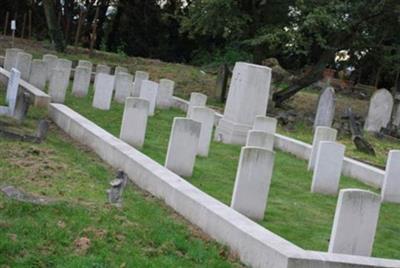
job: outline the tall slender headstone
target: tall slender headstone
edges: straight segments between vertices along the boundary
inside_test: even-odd
[[[138,149],[142,148],[144,143],[147,124],[148,113],[149,107],[149,102],[144,99],[133,97],[126,98],[120,134],[120,139],[126,142],[134,147]]]
[[[107,74],[101,73],[98,76],[98,81],[97,82],[94,96],[92,106],[96,108],[104,110],[108,110],[110,109],[113,91],[114,85],[114,77],[115,76]]]
[[[387,202],[400,203],[400,150],[391,150],[388,157],[386,167],[385,174],[382,187],[382,192],[381,194],[383,202]]]
[[[58,60],[58,57],[54,55],[50,54],[46,54],[42,56],[44,57],[42,58],[46,65],[46,80],[49,81],[52,75],[52,71],[56,68]]]
[[[386,128],[391,118],[394,101],[392,94],[388,90],[384,89],[380,89],[374,93],[371,99],[367,118],[364,127],[365,130],[369,132],[379,132],[382,128]]]
[[[322,141],[336,141],[337,135],[337,130],[335,129],[330,128],[326,127],[317,127],[315,131],[312,146],[311,152],[308,164],[308,170],[313,170],[315,165],[316,156],[319,149],[319,143]]]
[[[11,71],[12,68],[16,67],[17,55],[19,52],[23,52],[23,50],[22,49],[14,48],[9,48],[11,49],[6,49],[5,56],[4,65],[4,69],[8,71]]]
[[[319,126],[332,127],[333,122],[335,114],[335,108],[336,104],[335,91],[332,87],[328,87],[323,91],[319,97],[318,106],[317,105],[317,110],[314,122],[314,128],[318,127]]]
[[[273,169],[274,163],[275,153],[266,149],[257,147],[242,147],[238,168],[236,176],[231,205],[233,209],[241,213],[254,220],[262,220],[264,217]]]
[[[49,94],[51,97],[51,101],[53,102],[60,103],[64,103],[69,82],[70,70],[63,68],[57,68],[53,69],[51,78],[49,84]]]
[[[131,74],[120,72],[115,75],[115,93],[114,100],[120,103],[124,103],[126,98],[129,97],[133,87],[133,77]]]
[[[90,84],[91,74],[91,69],[87,67],[83,66],[77,66],[75,69],[74,79],[72,89],[72,94],[77,97],[83,97],[87,95]]]
[[[206,107],[198,107],[196,106],[192,108],[191,116],[190,118],[196,121],[201,123],[201,128],[198,147],[197,154],[204,157],[207,157],[209,153],[209,149],[211,141],[213,128],[214,124],[215,113],[213,110]]]
[[[191,112],[194,106],[195,107],[205,107],[206,105],[207,100],[207,96],[201,93],[196,92],[192,92],[190,96],[189,104],[188,106],[187,113],[187,117],[190,118],[191,116]]]
[[[165,167],[177,174],[181,176],[189,177],[192,176],[194,166],[197,152],[199,139],[201,128],[201,123],[187,118],[174,118],[168,146],[167,154],[165,163]]]
[[[140,97],[149,101],[149,116],[153,116],[155,111],[157,94],[158,94],[158,83],[148,80],[144,80],[141,84]]]
[[[241,62],[237,62],[234,68],[227,100],[223,117],[220,121],[216,130],[215,135],[216,140],[222,141],[224,143],[241,144],[245,144],[247,133],[252,127],[256,116],[259,115],[265,115],[267,111],[268,100],[270,95],[271,69],[267,67]]]
[[[31,66],[31,70],[29,79],[29,83],[41,90],[44,90],[46,85],[47,75],[47,71],[46,64],[43,60],[35,59],[34,61],[33,59]]]
[[[12,68],[10,73],[10,77],[8,81],[7,87],[6,98],[6,102],[8,105],[8,112],[9,116],[14,116],[17,104],[18,97],[19,91],[19,86],[21,73],[16,69]]]
[[[372,252],[373,244],[380,211],[380,196],[372,192],[358,189],[345,189],[340,191],[335,214],[329,246],[328,252],[333,253],[364,256],[370,256]]]
[[[273,133],[261,131],[259,130],[250,130],[248,133],[246,141],[246,146],[250,146],[263,148],[268,150],[273,151],[274,139],[275,138]]]
[[[338,193],[341,174],[345,150],[345,146],[341,144],[335,142],[327,141],[321,141],[319,144],[319,148],[317,153],[313,177],[312,181],[311,190],[313,192],[324,194],[335,195]]]
[[[175,82],[171,80],[167,79],[161,79],[159,84],[159,88],[157,98],[157,107],[162,108],[167,108],[171,107],[172,99],[174,90]]]
[[[149,78],[149,73],[142,71],[136,71],[135,74],[133,92],[132,90],[131,96],[135,97],[139,97],[140,96],[140,92],[142,83],[142,81],[148,80]]]
[[[259,115],[255,117],[255,118],[252,130],[262,131],[274,134],[276,133],[277,125],[277,119],[275,118],[262,115]]]
[[[21,79],[28,81],[29,79],[30,71],[31,69],[32,55],[24,52],[18,52],[17,55],[15,68],[19,70],[21,73]]]

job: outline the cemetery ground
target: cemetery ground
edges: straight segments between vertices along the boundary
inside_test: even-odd
[[[331,229],[336,205],[337,197],[310,193],[312,173],[307,171],[307,162],[296,158],[289,154],[277,151],[271,185],[268,198],[268,203],[264,219],[259,223],[268,229],[301,247],[312,250],[326,251],[328,247]],[[213,141],[210,148],[210,153],[207,158],[197,157],[193,176],[187,180],[200,189],[228,205],[230,204],[241,146],[222,144]],[[142,152],[161,164],[164,164],[173,118],[185,116],[182,111],[175,109],[157,110],[154,116],[149,118],[144,146]],[[399,259],[400,255],[399,249],[400,242],[396,237],[400,230],[397,224],[400,220],[399,209],[398,205],[383,203],[381,209],[380,220],[374,245],[373,256]],[[104,111],[92,108],[91,103],[94,88],[90,88],[89,96],[82,98],[77,98],[68,94],[65,104],[117,137],[119,136],[124,105],[113,102],[110,110]],[[341,178],[340,188],[357,188],[375,190],[346,176]]]
[[[163,78],[167,78],[175,81],[175,86],[174,95],[187,99],[191,92],[201,92],[209,96],[207,105],[216,110],[223,111],[223,104],[212,98],[216,79],[215,70],[210,70],[183,64],[168,63],[157,60],[134,57],[128,57],[122,54],[117,54],[98,51],[94,57],[89,57],[86,49],[69,47],[66,54],[56,54],[60,57],[75,61],[82,60],[88,60],[96,64],[120,65],[128,68],[130,73],[134,73],[138,70],[149,72],[151,80],[156,81]],[[297,115],[291,127],[278,127],[278,132],[285,135],[308,143],[312,143],[313,136],[312,131],[312,123],[309,119],[314,117],[316,107],[318,100],[319,91],[310,89],[299,93],[289,101],[288,105],[289,109],[294,111]],[[376,156],[370,155],[357,150],[351,139],[351,135],[339,132],[337,141],[346,145],[346,155],[369,164],[384,168],[387,156],[390,149],[400,149],[400,142],[396,140],[384,138],[378,138],[373,135],[365,134],[367,140],[371,143],[375,150]],[[366,117],[367,113],[369,96],[367,99],[358,99],[338,92],[336,104],[336,115],[335,120],[339,121],[340,117],[344,115],[347,107],[352,107],[353,111],[357,115]],[[33,55],[34,58],[40,58],[47,53],[51,53],[55,54],[55,52],[49,49],[50,45],[46,43],[20,39],[16,38],[16,46],[21,48]],[[5,49],[11,47],[11,42],[6,38],[0,39],[0,54],[5,54]],[[279,113],[278,109],[275,113]]]
[[[17,169],[6,168],[6,174],[1,174],[1,181],[18,184],[23,190],[54,199],[57,203],[46,206],[22,204],[0,197],[0,213],[6,222],[0,222],[3,247],[10,241],[16,242],[5,254],[1,249],[0,258],[12,256],[18,261],[27,261],[31,263],[52,261],[56,264],[68,266],[67,261],[83,264],[114,262],[120,266],[128,258],[147,266],[167,263],[171,266],[218,266],[241,265],[229,258],[226,249],[212,242],[199,239],[205,237],[191,229],[160,202],[131,185],[124,194],[124,209],[116,209],[106,204],[105,191],[108,187],[109,180],[115,173],[84,147],[77,146],[60,131],[52,126],[50,135],[44,144],[38,145],[0,140],[0,167],[18,163]],[[306,249],[327,251],[337,198],[310,193],[312,173],[307,171],[307,163],[283,152],[277,151],[265,218],[259,223],[273,232]],[[89,61],[95,62],[127,66],[131,74],[138,70],[149,71],[152,80],[168,78],[176,81],[175,95],[187,98],[191,91],[209,93],[215,84],[215,76],[194,67],[105,53],[100,53]],[[233,187],[240,150],[240,146],[228,145],[212,142],[209,158],[197,158],[193,177],[186,179],[205,192],[229,205]],[[400,220],[398,205],[383,203],[372,256],[400,259],[400,241],[396,238],[400,230],[397,224]],[[163,112],[157,110],[155,116],[149,119],[143,153],[160,163],[164,163],[173,117],[185,115],[180,111],[171,109]],[[119,136],[123,105],[113,102],[111,110],[103,111],[92,108],[92,87],[89,96],[81,99],[71,97],[69,88],[66,104],[114,135]],[[399,148],[399,142],[368,137],[377,152],[377,158],[356,152],[349,136],[340,136],[338,141],[347,145],[346,155],[383,166],[389,150]],[[290,105],[306,117],[313,112],[318,96],[313,90],[301,93],[291,101]],[[290,130],[281,126],[278,132],[310,143],[312,139],[312,124],[305,119],[297,121]],[[52,159],[54,166],[50,176],[32,176],[32,159],[26,167],[24,160],[32,158]],[[356,113],[366,113],[368,101],[354,101],[345,96],[338,96],[338,114],[341,115],[347,104],[351,104]],[[39,43],[24,42],[18,45],[37,58],[49,51]],[[360,188],[374,190],[350,178],[342,177],[340,188]],[[89,59],[83,50],[70,50],[68,54],[58,55],[72,60]],[[81,237],[88,237],[92,243],[85,253],[77,251],[86,241]],[[208,106],[222,110],[222,104],[209,100]],[[31,119],[38,119],[39,113],[30,110]],[[0,55],[7,45],[0,43]],[[18,233],[9,232],[13,224]],[[28,215],[23,211],[34,210],[34,214]],[[19,238],[26,236],[23,246]],[[43,230],[35,231],[38,226],[44,226]],[[28,127],[33,128],[33,123],[29,120]],[[69,255],[65,258],[64,249]]]
[[[228,249],[216,243],[156,199],[129,183],[124,192],[122,209],[107,204],[106,192],[110,181],[115,175],[115,171],[105,164],[92,152],[72,140],[55,126],[51,124],[49,136],[42,144],[36,144],[0,138],[0,188],[11,185],[25,192],[44,199],[46,204],[34,204],[13,200],[0,193],[0,267],[242,267],[236,257],[230,254]],[[44,116],[42,111],[31,109],[28,120],[23,123],[22,128],[24,132],[34,132],[36,121]],[[1,117],[0,122],[14,125],[14,122]],[[4,99],[4,91],[0,90],[0,99]],[[20,125],[14,129],[22,130]]]

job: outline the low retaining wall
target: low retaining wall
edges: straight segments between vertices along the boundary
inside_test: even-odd
[[[56,124],[73,138],[92,149],[106,162],[115,168],[123,169],[135,184],[159,198],[192,223],[200,228],[206,233],[218,241],[229,246],[232,251],[237,252],[243,262],[254,267],[283,268],[319,267],[326,268],[371,267],[393,268],[400,267],[400,261],[335,254],[329,254],[318,252],[306,251],[275,234],[271,232],[198,189],[183,179],[140,152],[112,135],[64,105],[60,104],[50,104],[49,115]]]
[[[21,88],[25,91],[31,96],[33,101],[33,105],[37,107],[47,108],[50,102],[50,96],[36,87],[21,79],[20,80],[20,88]],[[0,68],[0,82],[4,84],[5,85],[7,85],[9,77],[10,77],[10,72],[2,68]]]

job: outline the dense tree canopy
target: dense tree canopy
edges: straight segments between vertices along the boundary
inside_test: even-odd
[[[14,16],[18,21],[17,37],[22,32],[23,11],[32,10],[32,32],[34,38],[45,39],[49,35],[56,45],[61,37],[66,44],[78,43],[89,48],[93,35],[93,24],[97,24],[94,46],[98,49],[102,49],[137,56],[149,57],[178,62],[191,62],[197,64],[225,63],[232,64],[239,59],[259,63],[265,58],[276,57],[285,69],[293,70],[296,75],[289,89],[275,94],[275,100],[279,102],[283,101],[314,81],[320,78],[322,71],[328,66],[339,70],[349,67],[355,70],[351,79],[372,85],[390,87],[399,85],[400,59],[399,52],[400,34],[398,30],[400,23],[400,3],[396,0],[247,0],[150,0],[146,1],[136,0],[23,0],[19,1],[3,0],[0,16],[5,19],[7,11],[11,20]],[[347,55],[346,61],[335,62],[335,57],[339,52]],[[54,8],[53,18],[49,21],[49,11],[43,8],[52,3]],[[77,36],[76,31],[81,20],[82,28]],[[55,34],[56,25],[60,33]],[[98,19],[94,17],[98,10]],[[50,28],[47,32],[45,25]]]

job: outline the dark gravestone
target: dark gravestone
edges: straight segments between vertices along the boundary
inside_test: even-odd
[[[321,94],[319,98],[316,115],[315,117],[314,124],[314,129],[319,126],[330,127],[332,127],[333,122],[335,114],[335,109],[336,103],[335,92],[333,88],[331,87],[327,87]]]
[[[357,122],[351,108],[347,108],[347,114],[345,118],[348,119],[348,122],[352,137],[352,140],[358,150],[365,153],[373,155],[375,155],[375,153],[374,149],[370,143],[366,140],[364,139],[360,124]]]
[[[122,194],[128,180],[128,177],[126,173],[125,173],[121,170],[119,170],[115,179],[110,182],[110,186],[111,186],[109,190],[107,190],[108,198],[109,203],[110,203],[118,207],[122,206]]]
[[[230,71],[227,65],[228,64],[224,64],[220,66],[218,73],[216,82],[215,97],[221,101],[222,102],[226,101],[227,89],[228,80],[230,75]]]

